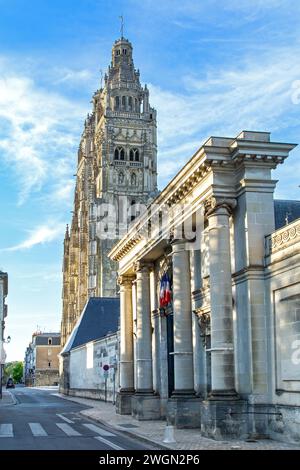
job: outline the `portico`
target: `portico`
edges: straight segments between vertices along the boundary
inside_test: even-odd
[[[111,259],[118,262],[121,306],[120,384],[117,412],[132,414],[138,419],[150,419],[165,418],[179,427],[199,427],[204,435],[220,438],[248,435],[248,424],[245,416],[249,401],[268,400],[263,354],[263,349],[256,346],[267,336],[266,324],[253,313],[258,303],[253,297],[255,288],[260,289],[259,275],[251,281],[251,273],[263,271],[264,237],[274,230],[274,212],[271,206],[275,184],[271,179],[271,171],[288,156],[295,145],[271,142],[270,134],[244,131],[235,138],[210,137],[154,201],[153,209],[142,215],[109,254]],[[161,286],[160,281],[166,272],[171,280],[172,300],[166,307],[160,308],[159,302]]]

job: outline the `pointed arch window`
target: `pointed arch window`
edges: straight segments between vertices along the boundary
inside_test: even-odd
[[[118,176],[118,183],[120,184],[124,184],[125,178],[124,173],[122,172],[120,172]]]
[[[131,184],[132,186],[136,186],[137,184],[137,177],[135,173],[132,173],[131,178]]]
[[[135,99],[135,111],[138,112],[139,112],[139,106],[138,99]]]
[[[133,161],[138,162],[140,161],[140,158],[139,149],[134,148],[130,150],[130,161],[135,162]]]
[[[124,161],[125,159],[125,151],[123,147],[116,147],[115,151],[114,152],[114,158],[115,160],[119,160]]]

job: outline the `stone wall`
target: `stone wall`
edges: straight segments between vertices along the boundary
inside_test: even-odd
[[[88,343],[71,351],[69,361],[69,387],[68,391],[64,385],[64,389],[63,393],[88,398],[93,398],[110,401],[114,402],[119,383],[117,366],[118,360],[118,336],[114,334],[100,340]],[[104,366],[110,366],[107,372],[104,371]]]
[[[50,370],[37,370],[35,371],[35,375],[34,386],[51,386],[58,385],[59,383],[59,371],[57,368],[56,370],[52,369]]]
[[[300,218],[296,221],[275,232],[266,239],[266,290],[269,306],[268,331],[270,359],[269,366],[269,378],[271,394],[270,399],[272,406],[268,413],[268,423],[267,427],[269,436],[280,440],[300,443],[300,313]]]

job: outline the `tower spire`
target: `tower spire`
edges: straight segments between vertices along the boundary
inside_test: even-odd
[[[124,39],[124,16],[123,15],[119,16],[119,17],[121,21],[121,39]]]

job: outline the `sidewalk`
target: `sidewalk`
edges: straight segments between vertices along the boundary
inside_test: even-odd
[[[16,400],[14,396],[11,393],[11,392],[4,390],[2,390],[2,399],[0,399],[0,408],[3,406],[7,406],[16,404]]]
[[[230,450],[234,449],[239,450],[291,450],[300,449],[299,445],[286,444],[270,440],[260,440],[256,442],[236,441],[217,441],[202,437],[199,429],[174,429],[176,444],[167,444],[163,443],[166,425],[166,421],[138,421],[129,416],[116,415],[114,405],[96,400],[73,397],[67,397],[60,394],[56,394],[60,397],[90,407],[90,409],[81,411],[81,415],[109,426],[134,438],[138,438],[166,449],[183,450]]]

